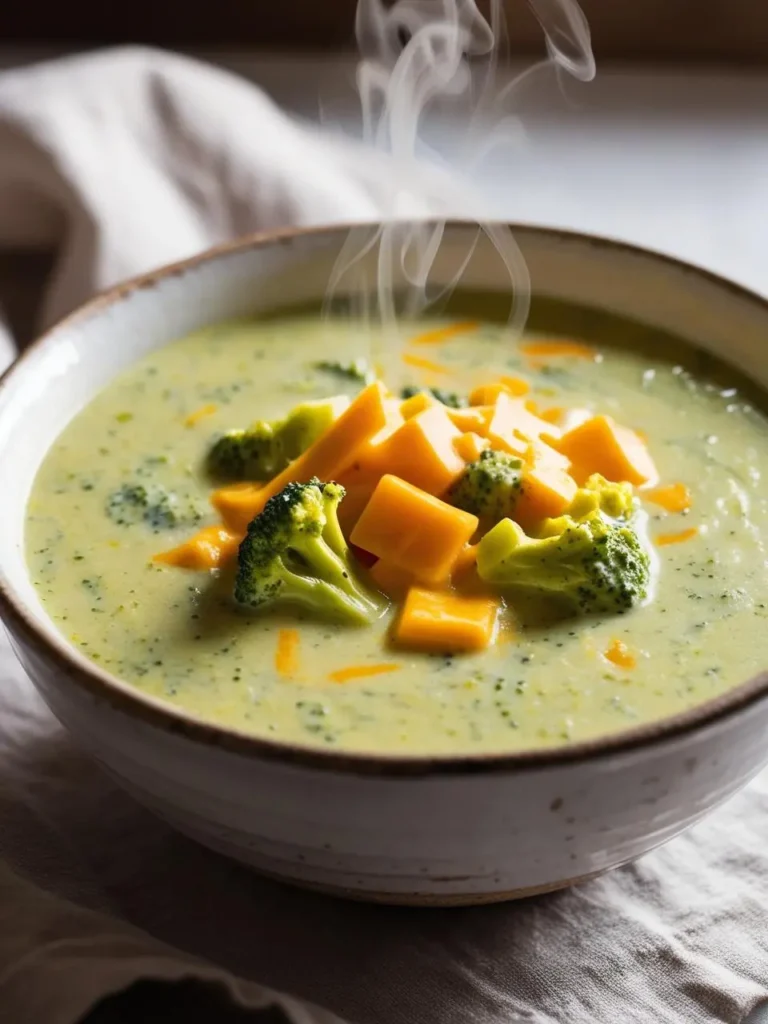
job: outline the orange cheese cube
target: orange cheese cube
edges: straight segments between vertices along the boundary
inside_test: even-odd
[[[315,476],[322,480],[333,480],[353,461],[357,449],[389,425],[394,410],[387,403],[386,393],[381,382],[374,382],[361,391],[339,418],[300,456],[281,474],[267,485],[274,493],[279,493],[289,481],[305,482]]]
[[[400,405],[400,411],[402,418],[406,420],[419,413],[439,403],[427,391],[421,391],[407,399],[403,400]]]
[[[382,474],[378,467],[378,454],[370,445],[364,445],[353,463],[334,479],[345,488],[348,493],[362,486],[367,486],[370,495]]]
[[[560,433],[559,428],[539,417],[528,408],[525,400],[511,398],[505,394],[500,394],[496,402],[494,414],[488,428],[488,436],[494,445],[518,454],[520,438],[530,442],[544,435],[548,437],[559,437]]]
[[[505,376],[492,383],[477,386],[470,392],[469,399],[471,406],[494,405],[499,395],[503,393],[513,397],[520,397],[530,392],[530,384],[525,380],[517,377]]]
[[[386,423],[375,435],[359,446],[350,465],[338,475],[337,480],[349,489],[357,484],[370,483],[369,492],[372,492],[374,486],[384,471],[385,452],[384,443],[406,422],[402,414],[400,401],[385,400]]]
[[[383,427],[363,445],[357,450],[362,453],[366,451],[369,447],[374,448],[388,438],[397,429],[405,422],[405,418],[402,413],[402,407],[403,403],[396,399],[387,398],[383,401],[385,417],[385,423]]]
[[[637,486],[655,480],[657,475],[654,463],[645,445],[635,432],[619,425],[610,416],[594,416],[562,435],[557,448],[571,460],[573,476],[581,483],[595,472],[614,482],[626,481]]]
[[[494,382],[496,383],[480,385],[474,388],[469,395],[470,407],[495,404],[497,399],[500,394],[504,393],[508,394],[507,390],[500,382]]]
[[[261,512],[268,499],[281,491],[289,482],[307,482],[315,476],[324,481],[334,480],[352,464],[359,448],[387,426],[389,411],[386,391],[382,383],[377,381],[363,389],[333,424],[303,453],[278,475],[259,489],[253,497],[250,518]]]
[[[428,582],[439,582],[447,578],[456,559],[477,528],[479,522],[477,517],[451,506],[430,494],[395,476],[388,474],[383,476],[353,529],[350,539],[353,544]]]
[[[529,525],[542,519],[561,515],[572,501],[577,491],[577,484],[569,472],[569,462],[566,458],[543,442],[536,442],[529,449],[527,464],[523,472],[521,491],[515,507],[515,517],[524,525]]]
[[[232,530],[244,534],[250,522],[257,513],[253,510],[259,503],[259,493],[263,484],[240,483],[221,488],[213,492],[210,499],[211,503],[221,517],[226,526]]]
[[[551,407],[541,411],[539,414],[546,422],[560,427],[564,418],[565,410],[563,407]]]
[[[393,474],[436,496],[444,493],[465,469],[465,462],[454,449],[454,442],[460,435],[459,430],[453,425],[444,407],[436,405],[412,417],[390,435],[378,448],[375,465],[376,472]]]
[[[520,457],[525,457],[531,437],[520,432],[518,428],[519,418],[515,402],[506,395],[500,394],[494,407],[494,412],[487,428],[486,434],[493,448],[501,450]],[[523,407],[521,407],[526,416],[531,416]]]
[[[467,432],[460,435],[454,442],[454,448],[461,458],[466,462],[473,462],[477,460],[482,452],[489,446],[489,441],[478,434],[473,432]]]
[[[494,406],[491,404],[457,409],[447,408],[447,414],[455,426],[462,432],[472,431],[485,436],[494,412]]]
[[[479,650],[488,646],[494,639],[500,602],[498,598],[480,597],[463,597],[450,592],[437,592],[415,587],[409,591],[395,629],[395,640],[401,644],[428,650],[449,652]]]
[[[499,394],[495,405],[493,416],[488,426],[486,433],[493,447],[524,458],[530,442],[543,436],[548,439],[559,437],[560,432],[558,427],[543,420],[528,409],[524,400],[511,398],[505,394]]]

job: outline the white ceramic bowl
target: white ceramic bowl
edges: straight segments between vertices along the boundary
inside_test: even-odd
[[[763,675],[685,714],[602,739],[546,751],[496,756],[448,757],[352,756],[270,742],[205,723],[138,692],[86,661],[51,625],[29,580],[23,550],[25,506],[35,473],[48,447],[73,415],[119,371],[158,346],[211,321],[320,298],[346,232],[331,228],[246,239],[109,291],[55,327],[18,362],[0,384],[0,484],[4,526],[0,539],[0,611],[22,664],[54,713],[115,778],[147,806],[198,840],[276,877],[350,896],[396,903],[452,904],[501,900],[558,888],[629,861],[677,834],[736,791],[768,761],[768,676]],[[767,387],[768,304],[700,270],[625,245],[578,235],[521,227],[515,229],[537,292],[619,313],[672,332],[717,353]],[[489,244],[478,244],[463,281],[467,287],[503,289],[507,284]],[[473,227],[454,223],[447,228],[434,275],[447,279],[476,233]]]

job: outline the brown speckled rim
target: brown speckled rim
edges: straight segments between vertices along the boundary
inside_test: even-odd
[[[13,634],[25,641],[48,666],[60,670],[59,686],[75,685],[97,701],[105,701],[116,710],[166,732],[244,756],[355,775],[404,776],[514,772],[552,768],[622,754],[676,739],[745,712],[768,698],[768,670],[729,691],[684,712],[617,733],[559,747],[504,753],[414,755],[336,751],[267,739],[206,721],[146,695],[96,666],[70,646],[51,621],[43,628],[11,585],[0,564],[0,616]],[[220,245],[193,257],[140,276],[104,291],[54,326],[33,343],[0,378],[0,397],[4,396],[26,372],[31,355],[57,344],[58,333],[113,307],[140,289],[152,289],[169,277],[182,275],[202,264],[230,254],[276,245],[291,245],[306,237],[333,239],[359,225],[334,225],[254,234]],[[757,308],[768,324],[768,300],[716,274],[664,254],[614,239],[514,222],[508,226],[517,233],[597,247],[621,255],[639,256],[697,277]],[[452,219],[448,228],[477,230],[472,223]]]

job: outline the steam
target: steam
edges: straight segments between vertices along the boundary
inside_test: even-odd
[[[544,34],[548,58],[527,69],[502,90],[497,83],[498,61],[506,56],[507,36],[501,0],[490,0],[489,17],[483,17],[474,0],[399,0],[387,5],[381,0],[357,0],[356,33],[360,56],[356,77],[362,112],[363,141],[369,154],[388,161],[388,181],[379,200],[383,210],[382,224],[352,229],[333,270],[326,298],[327,311],[339,295],[356,298],[356,315],[380,318],[384,327],[396,332],[398,315],[418,316],[459,284],[481,232],[491,241],[509,278],[511,302],[509,327],[519,332],[525,324],[531,299],[527,267],[510,229],[492,221],[484,199],[472,185],[479,164],[498,146],[515,148],[524,137],[522,124],[514,112],[514,97],[521,84],[545,70],[589,82],[596,74],[587,21],[575,0],[528,0]],[[437,288],[429,278],[441,245],[445,221],[454,216],[477,223],[477,239],[452,269],[447,284]],[[449,110],[460,115],[467,129],[459,169],[431,146],[424,132],[425,115]],[[375,285],[367,271],[373,253],[376,267]]]

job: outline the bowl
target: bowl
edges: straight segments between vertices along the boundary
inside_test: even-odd
[[[686,829],[745,784],[768,760],[768,675],[762,675],[682,714],[594,740],[531,752],[466,756],[374,756],[292,746],[213,725],[142,694],[89,662],[61,636],[46,616],[26,570],[23,542],[25,506],[36,471],[49,446],[73,415],[117,373],[154,348],[210,322],[320,299],[348,232],[343,227],[246,238],[111,289],[54,327],[13,366],[0,383],[0,488],[5,522],[0,538],[0,612],[18,657],[51,710],[78,741],[135,798],[196,840],[276,878],[346,896],[392,903],[448,905],[501,901],[565,887],[632,860]],[[512,226],[538,293],[620,314],[681,336],[727,360],[759,384],[768,386],[768,364],[763,355],[768,329],[768,303],[700,269],[614,241],[527,226]],[[489,242],[481,240],[474,249],[462,283],[469,288],[504,290],[507,278]],[[447,282],[476,238],[476,227],[456,222],[447,225],[433,277]]]

